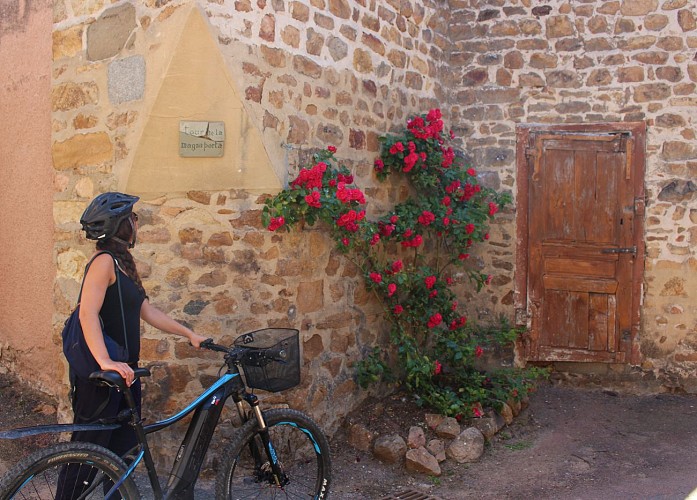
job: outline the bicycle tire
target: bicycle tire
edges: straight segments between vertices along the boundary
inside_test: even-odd
[[[308,416],[299,411],[290,409],[275,409],[262,412],[265,422],[269,430],[270,438],[279,461],[287,477],[287,484],[278,487],[273,481],[267,462],[260,467],[255,466],[250,444],[256,443],[260,446],[259,431],[256,420],[250,420],[236,434],[224,453],[216,481],[216,498],[221,499],[246,498],[313,498],[319,500],[328,498],[331,479],[331,461],[328,441],[316,423]],[[261,455],[266,459],[266,454],[262,447]]]
[[[108,449],[92,443],[78,442],[67,442],[58,444],[35,452],[10,469],[0,480],[0,500],[14,499],[95,498],[105,498],[104,483],[109,480],[116,482],[126,473],[127,467],[124,461]],[[137,486],[129,476],[111,498],[121,498],[127,500],[138,500],[139,496]],[[76,481],[59,479],[63,474],[77,473]],[[59,482],[64,484],[59,493]],[[65,484],[73,485],[66,489]]]

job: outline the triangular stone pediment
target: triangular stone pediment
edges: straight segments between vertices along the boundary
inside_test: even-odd
[[[154,88],[155,96],[152,102],[133,160],[126,184],[126,191],[149,198],[164,194],[181,193],[194,190],[214,191],[234,189],[273,193],[281,189],[281,184],[275,172],[263,143],[261,134],[247,113],[217,44],[199,9],[193,7],[188,13],[185,21],[176,32],[163,32],[162,37],[178,37],[178,40],[163,40],[162,44],[175,46],[168,64],[162,66],[161,76],[152,74],[148,64],[147,87]],[[223,122],[225,130],[224,152],[222,157],[180,157],[180,125],[181,121]]]

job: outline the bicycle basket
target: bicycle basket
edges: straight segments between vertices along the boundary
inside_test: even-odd
[[[273,328],[267,328],[244,334],[237,338],[234,342],[235,346],[244,347],[246,351],[240,361],[248,387],[273,392],[279,392],[297,386],[300,382],[300,362],[299,333],[298,329]]]

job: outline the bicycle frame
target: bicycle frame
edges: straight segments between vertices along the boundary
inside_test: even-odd
[[[232,395],[242,419],[247,419],[241,404],[241,395],[244,391],[244,385],[239,378],[239,372],[233,374],[229,370],[194,401],[178,413],[166,419],[142,427],[144,435],[150,434],[163,429],[183,419],[193,411],[195,412],[176,455],[169,477],[166,489],[168,497],[181,498],[193,498],[193,490],[209,445],[227,399]],[[155,467],[148,467],[151,482],[155,490],[155,483],[160,481],[151,474]],[[147,442],[143,439],[140,446],[147,446]]]
[[[249,420],[242,401],[250,405],[259,423],[262,437],[269,457],[276,457],[271,444],[270,445],[256,395],[247,392],[237,367],[228,363],[227,371],[214,383],[185,408],[172,416],[145,426],[137,413],[135,402],[130,389],[126,388],[122,378],[115,372],[96,372],[89,378],[105,381],[123,392],[130,410],[130,422],[116,423],[66,424],[40,426],[16,429],[0,432],[0,439],[14,439],[37,434],[69,432],[88,430],[112,430],[124,425],[130,425],[134,428],[139,444],[125,455],[135,455],[127,471],[111,490],[116,491],[122,482],[131,476],[140,462],[144,461],[155,498],[159,500],[164,498],[193,499],[194,488],[206,453],[228,397],[232,397],[243,422]],[[146,436],[180,421],[194,411],[194,414],[178,450],[164,492],[157,475]],[[278,478],[282,476],[282,472],[275,460],[269,460]],[[136,375],[141,376],[149,375],[148,369],[136,369]],[[260,450],[254,450],[255,456],[260,457]]]

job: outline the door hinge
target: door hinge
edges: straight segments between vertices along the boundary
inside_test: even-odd
[[[615,248],[610,248],[602,249],[601,252],[603,254],[631,254],[636,256],[637,252],[637,246],[631,246],[633,247]]]

